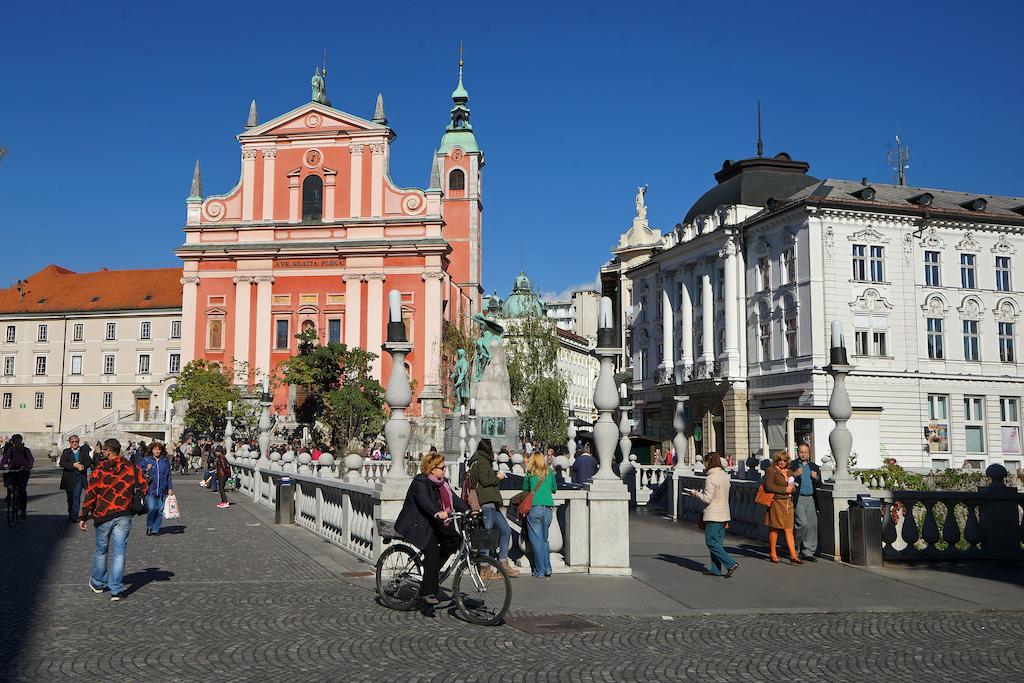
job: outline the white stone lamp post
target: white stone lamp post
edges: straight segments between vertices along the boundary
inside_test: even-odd
[[[690,462],[689,442],[686,432],[687,428],[686,409],[685,405],[687,397],[684,392],[683,385],[683,368],[675,367],[673,399],[675,403],[675,410],[673,418],[673,426],[675,433],[673,440],[673,446],[675,450],[675,460],[673,469],[675,473],[684,474],[693,474],[695,464]]]
[[[405,326],[401,316],[401,296],[399,291],[392,289],[389,293],[389,321],[387,327],[387,340],[382,348],[392,356],[391,371],[385,394],[385,399],[391,410],[391,414],[384,427],[384,433],[388,448],[392,455],[392,466],[385,477],[389,482],[407,482],[410,478],[404,467],[406,453],[411,434],[411,424],[405,412],[411,402],[412,395],[408,374],[405,367],[405,358],[412,350],[412,344],[407,341]]]
[[[232,457],[232,452],[233,442],[232,438],[233,434],[233,414],[232,410],[233,406],[232,401],[227,401],[227,411],[225,428],[224,433],[224,446],[227,457]]]
[[[599,470],[593,479],[597,481],[613,481],[617,480],[612,470],[612,464],[619,431],[611,415],[619,407],[618,395],[614,381],[613,361],[617,353],[615,345],[611,308],[611,300],[604,296],[601,301],[597,348],[595,350],[600,362],[600,370],[594,393],[594,403],[600,415],[593,428],[594,441],[599,460]]]

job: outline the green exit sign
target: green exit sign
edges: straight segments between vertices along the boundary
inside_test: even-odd
[[[22,403],[18,405],[20,409],[25,409],[27,406],[28,405],[24,403]]]

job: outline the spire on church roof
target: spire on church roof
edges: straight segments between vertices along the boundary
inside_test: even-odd
[[[202,195],[202,187],[201,178],[200,161],[197,159],[194,169],[189,199],[201,199]]]
[[[463,84],[463,69],[464,63],[462,55],[462,47],[460,43],[459,70],[458,84],[452,95],[454,105],[450,115],[450,122],[446,128],[446,132],[442,139],[441,151],[446,153],[451,148],[457,146],[462,147],[465,152],[475,152],[479,151],[470,121],[470,110],[467,105],[469,99],[469,95]]]
[[[437,158],[432,158],[431,171],[429,184],[427,190],[440,190],[439,166]]]
[[[247,121],[245,127],[247,129],[255,127],[258,125],[258,117],[256,101],[252,99],[250,106]]]
[[[379,93],[377,98],[373,120],[373,122],[383,125],[387,125],[388,121],[385,115],[382,93]]]

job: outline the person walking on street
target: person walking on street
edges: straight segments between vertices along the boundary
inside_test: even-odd
[[[764,477],[763,484],[767,492],[774,495],[773,501],[766,513],[764,524],[769,527],[769,555],[772,563],[778,563],[777,550],[778,537],[780,530],[784,533],[789,552],[790,563],[794,565],[804,564],[795,551],[793,528],[794,524],[794,514],[792,496],[795,489],[794,479],[790,477],[788,467],[790,456],[785,450],[779,450],[772,456],[772,463]]]
[[[18,471],[4,473],[3,480],[5,487],[13,487],[19,489],[20,517],[23,521],[27,516],[27,486],[31,470],[34,465],[34,457],[30,449],[24,445],[22,434],[14,434],[4,446],[3,453],[0,457],[0,469],[14,469]]]
[[[121,445],[117,439],[107,439],[103,445],[103,460],[93,469],[83,500],[79,524],[80,531],[87,531],[87,521],[92,518],[95,528],[95,543],[89,587],[93,592],[98,594],[109,588],[112,602],[123,599],[125,589],[123,584],[127,545],[131,527],[131,508],[133,493],[136,485],[144,495],[148,485],[139,468],[121,456]]]
[[[599,467],[599,463],[595,457],[591,454],[589,444],[584,446],[582,453],[577,455],[570,469],[572,482],[579,485],[584,485],[590,482],[593,477],[598,471]]]
[[[88,470],[93,467],[93,462],[90,456],[90,448],[88,444],[80,444],[80,436],[72,435],[69,439],[69,447],[64,449],[59,459],[58,464],[62,471],[60,489],[66,492],[67,498],[68,522],[78,522],[82,495],[88,483]]]
[[[796,543],[799,554],[803,560],[815,562],[818,545],[818,489],[821,478],[819,466],[810,460],[810,449],[808,444],[803,443],[798,446],[798,460],[790,467],[794,471],[796,490],[793,495],[795,500],[794,513]]]
[[[554,471],[548,468],[544,455],[535,452],[528,460],[522,490],[528,492],[533,491],[532,506],[527,515],[526,522],[529,542],[532,553],[532,576],[537,577],[550,577],[552,572],[550,561],[549,532],[553,517],[554,504],[553,495],[557,487]]]
[[[216,507],[223,509],[229,507],[226,494],[226,484],[231,472],[230,464],[227,459],[226,452],[223,446],[218,445],[215,450],[216,456],[215,467],[215,471],[218,483],[218,489],[221,501]]]
[[[703,459],[706,475],[704,491],[688,489],[687,493],[705,503],[702,519],[706,543],[711,555],[712,566],[704,570],[705,575],[732,577],[739,565],[727,552],[724,547],[724,536],[726,528],[731,519],[729,504],[730,478],[723,468],[720,455],[716,452],[709,452]]]
[[[449,519],[452,512],[467,512],[470,508],[460,497],[456,496],[445,478],[445,463],[443,454],[430,453],[421,460],[420,473],[413,480],[406,494],[402,509],[395,523],[395,530],[424,554],[421,585],[419,597],[429,608],[439,604],[438,594],[440,569],[451,555],[459,548],[463,538],[455,530]]]
[[[149,484],[146,497],[147,503],[147,535],[159,535],[164,513],[164,507],[167,496],[173,494],[172,468],[161,443],[153,441],[148,452],[141,460],[139,466]]]
[[[470,460],[468,466],[468,475],[471,485],[476,492],[486,530],[498,527],[499,533],[499,560],[511,578],[520,574],[509,561],[509,551],[511,543],[511,529],[500,509],[503,503],[498,484],[508,476],[505,472],[496,472],[493,467],[494,459],[493,448],[490,439],[484,437],[479,443],[476,452]],[[485,578],[497,578],[497,574],[486,565],[480,574]]]

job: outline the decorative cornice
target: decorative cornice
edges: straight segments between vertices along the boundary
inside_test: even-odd
[[[882,243],[889,243],[889,238],[879,231],[869,226],[848,236],[848,241],[853,242]]]
[[[1011,244],[1005,235],[1000,235],[1000,236],[996,243],[991,250],[994,253],[1000,255],[1012,255],[1016,253],[1016,249],[1012,243]]]
[[[948,311],[948,305],[944,298],[938,294],[932,294],[927,297],[924,304],[921,307],[922,311],[935,317],[943,317]]]
[[[872,288],[868,288],[862,294],[848,305],[855,311],[870,312],[884,311],[894,308],[878,291]]]
[[[940,236],[935,228],[931,226],[923,236],[920,243],[920,246],[927,249],[943,249],[945,245],[944,241]]]
[[[996,320],[1002,322],[1014,322],[1017,320],[1019,313],[1017,306],[1011,299],[1006,298],[1001,300],[993,310]]]
[[[968,252],[981,252],[981,246],[973,236],[972,232],[967,232],[962,240],[956,245],[957,251]]]
[[[961,317],[967,319],[977,320],[981,318],[983,313],[983,308],[979,298],[972,296],[968,296],[963,299],[961,306],[957,309]]]

